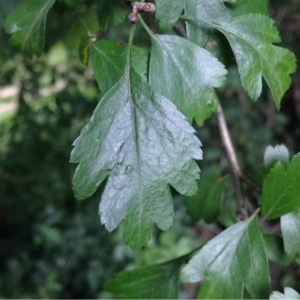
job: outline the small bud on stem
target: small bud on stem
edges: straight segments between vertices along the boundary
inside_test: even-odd
[[[132,5],[133,8],[131,13],[130,13],[128,17],[131,23],[136,23],[137,21],[139,12],[141,12],[154,13],[156,9],[155,4],[148,2],[145,3],[141,2],[133,2]]]

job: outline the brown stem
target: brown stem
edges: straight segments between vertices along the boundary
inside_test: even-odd
[[[241,180],[243,176],[242,175],[241,169],[238,160],[235,149],[233,145],[225,117],[224,112],[221,105],[219,104],[217,111],[217,118],[222,141],[225,148],[226,152],[229,162],[233,175],[234,179],[235,190],[238,201],[239,207],[244,207],[245,203],[245,199],[242,187]]]

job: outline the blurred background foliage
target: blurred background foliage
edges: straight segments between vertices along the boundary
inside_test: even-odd
[[[97,8],[93,0],[59,0],[48,15],[45,54],[38,58],[31,58],[21,53],[10,41],[3,28],[5,17],[21,1],[17,0],[0,0],[0,197],[0,298],[107,298],[112,296],[103,291],[105,281],[121,270],[165,261],[186,253],[218,233],[219,227],[202,222],[194,222],[186,213],[182,197],[173,193],[176,212],[175,222],[171,230],[163,233],[156,230],[148,248],[136,254],[123,244],[118,232],[109,235],[100,224],[98,214],[99,197],[95,196],[87,201],[79,202],[73,196],[71,182],[74,166],[69,164],[69,156],[73,142],[88,119],[101,96],[95,83],[91,69],[82,67],[77,50],[81,40],[99,30],[98,17],[103,28],[106,23],[100,1]],[[285,143],[292,154],[300,151],[300,70],[294,75],[292,89],[286,94],[280,113],[276,109],[267,88],[258,102],[251,102],[241,87],[235,66],[229,64],[229,83],[219,93],[242,166],[246,170],[255,170],[262,166],[264,151],[267,145]],[[282,45],[291,49],[300,60],[300,0],[271,0],[270,11],[278,26],[283,39]],[[226,174],[228,167],[225,153],[221,145],[216,118],[212,117],[200,128],[196,128],[203,144],[204,159],[200,164],[203,174]],[[275,268],[276,275],[272,286],[277,289],[287,284],[299,289],[299,270],[298,266]],[[115,39],[122,43],[126,42],[128,30],[127,22],[120,24],[127,12],[123,12],[122,5],[113,13],[114,25],[105,33],[105,38]],[[229,188],[226,193],[224,207],[232,214],[234,210],[234,192]],[[147,45],[147,39],[144,32],[138,31],[136,43]],[[219,219],[225,224],[231,221],[222,211]]]

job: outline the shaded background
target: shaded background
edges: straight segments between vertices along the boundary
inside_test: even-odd
[[[18,0],[0,0],[0,298],[106,298],[112,296],[103,291],[103,283],[116,272],[125,268],[141,266],[167,260],[192,250],[202,240],[208,239],[215,234],[213,225],[201,224],[203,230],[200,238],[198,230],[187,216],[181,196],[175,195],[176,218],[171,230],[164,233],[156,231],[147,249],[137,253],[132,252],[122,241],[118,232],[109,235],[100,224],[98,213],[99,196],[80,202],[74,199],[71,182],[75,166],[68,163],[72,143],[86,123],[101,96],[94,81],[92,71],[83,67],[80,62],[77,49],[80,38],[87,36],[87,27],[92,33],[99,29],[93,1],[58,0],[49,15],[47,23],[47,45],[43,57],[30,59],[11,44],[3,28],[5,17],[18,4]],[[246,170],[254,170],[262,165],[265,146],[285,143],[292,154],[300,151],[300,68],[293,78],[293,85],[286,95],[280,113],[276,110],[268,89],[264,90],[262,97],[255,103],[249,100],[241,87],[235,65],[229,67],[229,83],[219,93],[242,166]],[[280,30],[284,46],[290,48],[300,60],[300,0],[272,0],[270,4],[270,12]],[[212,117],[197,131],[204,146],[204,161],[200,163],[203,174],[225,172],[228,168],[225,154],[221,144],[216,118]],[[286,284],[299,289],[300,271],[299,266],[281,267],[273,266],[273,288],[279,289]],[[108,31],[105,37],[116,39],[121,42],[126,41],[129,26],[123,24]],[[145,33],[138,31],[137,42],[147,44]],[[228,195],[234,194],[229,190]]]

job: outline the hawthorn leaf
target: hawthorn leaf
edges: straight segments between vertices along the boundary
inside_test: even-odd
[[[296,154],[291,160],[287,167],[281,162],[276,163],[272,169],[269,172],[265,178],[263,183],[262,204],[262,215],[264,219],[272,219],[280,217],[284,215],[295,211],[300,208],[300,195],[299,191],[300,173],[300,154]]]
[[[8,17],[6,20],[5,27],[7,33],[12,34],[11,39],[12,43],[21,46],[22,50],[32,55],[32,54],[41,55],[44,48],[45,40],[45,29],[46,19],[48,12],[55,2],[55,0],[23,0],[20,4]]]
[[[193,220],[197,221],[202,218],[208,223],[213,222],[216,218],[219,212],[221,203],[223,198],[224,190],[226,186],[227,182],[227,178],[218,178],[218,176],[209,174],[211,175],[202,175],[200,180],[198,180],[198,190],[196,194],[190,197],[185,197],[185,204],[187,212],[192,218]]]
[[[288,256],[294,260],[295,256],[300,254],[300,241],[298,237],[300,236],[300,210],[295,211],[297,212],[290,213],[285,215],[281,217],[281,227],[285,251]]]
[[[100,40],[94,43],[91,43],[90,48],[91,60],[98,85],[102,93],[106,93],[123,75],[126,67],[127,54],[129,45],[119,45],[116,41]],[[131,46],[130,50],[131,52],[132,67],[134,68],[137,73],[144,77],[147,72],[148,64],[148,54],[145,50],[135,46]]]
[[[196,192],[197,188],[196,180],[199,176],[199,169],[194,159],[202,159],[201,144],[194,134],[194,130],[188,123],[185,118],[169,100],[153,91],[151,87],[132,69],[128,67],[121,78],[103,97],[99,103],[90,121],[74,144],[74,148],[71,154],[71,162],[79,162],[74,177],[74,187],[75,193],[80,200],[93,195],[101,183],[107,178],[106,184],[102,197],[99,210],[102,222],[109,231],[115,230],[122,221],[124,240],[133,248],[138,249],[147,243],[151,236],[153,223],[157,224],[159,228],[165,230],[172,224],[173,214],[172,198],[168,185],[172,185],[179,193],[190,195]]]
[[[186,256],[184,256],[175,260],[134,270],[126,271],[118,273],[116,277],[108,281],[105,286],[105,289],[110,292],[118,295],[126,299],[178,299],[180,267]]]
[[[159,22],[159,25],[160,29],[165,30],[169,30],[175,25],[184,9],[185,5],[185,3],[189,1],[190,0],[156,0],[156,18]]]
[[[219,290],[215,292],[214,296],[220,299],[232,299],[241,298],[245,293],[252,298],[263,299],[269,297],[270,286],[270,282],[267,257],[262,234],[259,228],[256,214],[249,219],[233,225],[211,240],[196,254],[192,258],[184,268],[182,272],[182,277],[185,282],[195,282],[207,279],[213,287],[218,287]]]
[[[168,35],[156,35],[152,37],[152,48],[150,61],[149,80],[150,84],[160,93],[174,102],[181,112],[187,117],[190,122],[194,119],[199,125],[217,109],[218,100],[214,88],[219,87],[225,82],[225,76],[227,72],[223,65],[208,51],[181,37]]]
[[[296,68],[296,61],[294,55],[286,49],[273,45],[275,43],[279,43],[281,40],[273,21],[265,15],[259,14],[246,14],[235,17],[231,17],[222,0],[205,0],[196,2],[196,13],[194,12],[191,17],[187,15],[186,19],[192,23],[191,26],[204,26],[218,30],[226,37],[232,49],[236,59],[243,86],[251,98],[255,100],[261,95],[262,89],[262,78],[264,78],[270,89],[276,104],[279,109],[282,97],[291,84],[291,79],[290,74],[294,72]]]
[[[300,298],[300,294],[296,291],[293,289],[289,287],[285,287],[284,289],[284,293],[281,293],[276,291],[272,292],[271,297],[270,295],[270,300],[283,300],[285,299],[290,300],[294,299],[299,300]]]
[[[291,79],[290,74],[294,72],[296,68],[296,64],[294,55],[286,49],[272,45],[281,41],[277,31],[273,24],[273,21],[267,17],[262,15],[254,15],[248,14],[234,19],[233,22],[228,23],[225,30],[221,30],[227,38],[232,48],[236,58],[243,85],[249,96],[255,100],[259,97],[262,91],[262,75],[269,87],[278,109],[282,98],[291,83]]]
[[[264,154],[264,165],[267,169],[268,168],[272,166],[277,162],[279,161],[286,165],[289,163],[289,152],[286,146],[284,145],[276,145],[275,147],[269,146],[267,146],[267,147]]]

